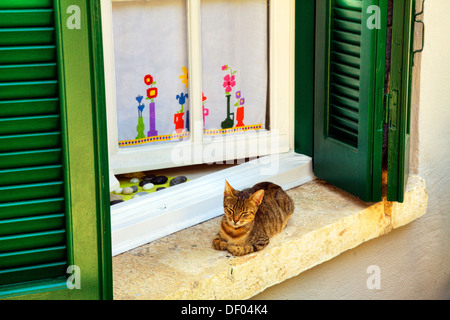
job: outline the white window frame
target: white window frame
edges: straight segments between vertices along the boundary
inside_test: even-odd
[[[119,185],[114,175],[119,174],[208,163],[221,163],[230,160],[250,158],[255,160],[207,175],[184,184],[179,185],[129,201],[111,207],[111,223],[113,255],[117,255],[157,239],[223,214],[221,206],[225,178],[237,189],[242,189],[263,181],[270,181],[278,184],[285,189],[290,189],[313,179],[312,158],[294,153],[294,91],[295,69],[294,63],[295,47],[295,0],[270,0],[269,10],[270,38],[269,44],[270,92],[269,98],[270,131],[244,133],[237,135],[205,138],[203,134],[202,97],[201,6],[201,0],[187,0],[188,22],[189,86],[191,118],[191,133],[189,141],[125,149],[119,149],[117,132],[115,69],[112,14],[112,3],[128,0],[101,0],[107,113],[110,175],[110,189],[114,190]],[[222,150],[214,153],[203,152],[210,150]]]
[[[123,2],[128,0],[102,0],[102,20],[105,70],[107,117],[108,125],[108,140],[110,168],[112,174],[119,174],[206,163],[227,161],[242,158],[251,158],[271,154],[286,153],[294,148],[294,62],[295,0],[271,0],[269,8],[270,39],[269,43],[270,75],[269,94],[270,131],[244,133],[237,136],[228,136],[209,138],[203,136],[202,93],[202,58],[201,35],[201,0],[187,0],[187,16],[189,71],[189,84],[191,127],[190,137],[189,141],[146,146],[124,149],[118,147],[118,136],[116,104],[115,68],[112,11],[112,2]],[[207,154],[201,150],[217,150],[223,148],[223,152]],[[267,148],[261,141],[277,141]],[[179,160],[178,154],[183,155],[181,164]]]

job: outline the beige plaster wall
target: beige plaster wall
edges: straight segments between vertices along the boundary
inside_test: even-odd
[[[450,114],[450,20],[447,16],[450,12],[450,0],[430,0],[425,3],[426,44],[424,53],[418,56],[417,64],[421,60],[421,73],[415,71],[413,83],[412,121],[411,136],[412,141],[411,171],[420,175],[426,180],[429,198],[427,214],[418,220],[387,235],[364,244],[279,285],[268,289],[254,298],[259,299],[414,299],[450,299]],[[378,266],[381,273],[381,289],[369,289],[366,282],[371,275],[366,272],[371,265]],[[416,44],[421,42],[421,31],[416,31]],[[421,6],[421,1],[417,1],[419,10]]]

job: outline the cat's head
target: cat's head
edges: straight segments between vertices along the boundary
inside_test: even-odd
[[[245,195],[236,190],[231,187],[227,181],[225,181],[224,202],[224,209],[226,220],[229,225],[234,227],[239,228],[253,221],[264,196],[264,190],[260,190],[256,192],[251,195]]]

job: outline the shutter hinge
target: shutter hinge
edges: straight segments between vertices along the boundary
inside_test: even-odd
[[[396,90],[392,90],[392,93],[388,94],[385,95],[384,104],[384,123],[389,125],[389,129],[392,130],[396,130],[396,127],[397,123],[396,119],[398,100],[398,91]]]

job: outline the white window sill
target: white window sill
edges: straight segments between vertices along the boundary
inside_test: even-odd
[[[215,251],[210,244],[217,233],[221,217],[219,217],[189,228],[117,256],[113,258],[114,286],[114,299],[138,299],[152,300],[171,299],[190,299],[194,300],[217,299],[247,299],[274,285],[297,275],[306,270],[335,257],[343,252],[409,223],[425,214],[427,205],[427,194],[425,182],[420,176],[410,176],[404,204],[386,202],[374,203],[366,203],[318,179],[288,191],[296,203],[295,212],[285,230],[280,234],[271,239],[269,246],[262,251],[242,257],[235,257],[227,252]]]

